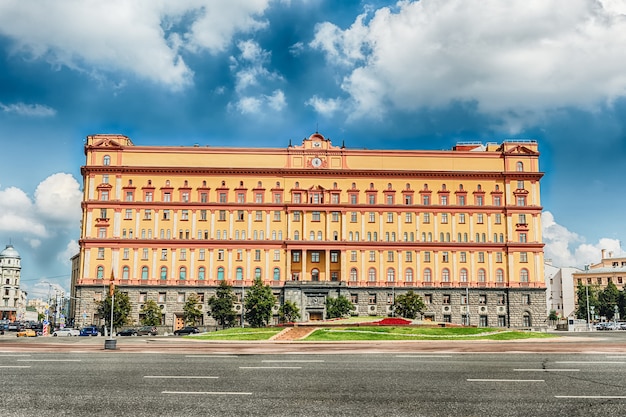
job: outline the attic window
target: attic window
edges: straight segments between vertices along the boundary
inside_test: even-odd
[[[103,165],[107,166],[111,164],[110,163],[111,159],[109,155],[105,155],[103,158]]]

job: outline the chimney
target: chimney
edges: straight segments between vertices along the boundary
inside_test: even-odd
[[[604,259],[605,259],[606,249],[602,249],[601,252],[601,258]]]

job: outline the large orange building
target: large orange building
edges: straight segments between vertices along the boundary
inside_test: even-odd
[[[133,319],[138,322],[141,303],[151,298],[163,308],[163,326],[181,327],[184,302],[190,293],[197,294],[204,307],[222,279],[230,283],[238,294],[258,277],[271,286],[279,301],[291,300],[299,306],[303,321],[323,318],[326,298],[344,295],[353,301],[360,315],[387,315],[395,295],[412,289],[423,297],[428,307],[425,320],[495,326],[531,326],[544,322],[546,311],[541,221],[539,154],[536,141],[509,140],[501,144],[460,143],[450,151],[379,150],[351,149],[333,144],[318,132],[298,144],[280,148],[245,148],[198,146],[135,146],[127,136],[109,134],[88,136],[85,147],[83,216],[79,255],[75,259],[72,295],[76,298],[74,313],[77,324],[99,323],[94,303],[106,295],[106,285],[112,273],[122,291],[127,292],[133,304]],[[204,326],[213,322],[205,313]]]

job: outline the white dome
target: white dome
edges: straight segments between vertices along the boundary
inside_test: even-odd
[[[0,258],[13,258],[20,259],[20,256],[18,252],[14,249],[12,245],[8,244],[10,245],[6,245],[6,248],[1,252],[0,253]]]

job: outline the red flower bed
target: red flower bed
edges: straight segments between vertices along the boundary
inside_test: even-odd
[[[385,318],[375,323],[381,325],[409,325],[413,322],[412,321],[401,318]]]

